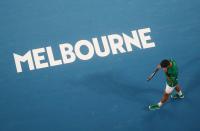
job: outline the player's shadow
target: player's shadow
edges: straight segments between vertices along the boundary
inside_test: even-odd
[[[159,92],[159,90],[154,89],[145,87],[144,85],[146,84],[142,83],[139,84],[133,80],[130,84],[130,82],[127,82],[121,79],[120,72],[119,74],[115,72],[109,71],[105,71],[103,72],[94,72],[96,73],[86,75],[77,83],[75,84],[81,84],[79,85],[84,86],[90,90],[94,91],[97,93],[105,95],[109,95],[109,94],[118,96],[123,98],[134,102],[145,103],[149,103],[149,100],[147,95],[151,94],[155,94]],[[128,78],[126,79],[131,79],[129,78]]]

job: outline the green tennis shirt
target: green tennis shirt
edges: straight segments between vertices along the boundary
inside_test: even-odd
[[[178,83],[178,68],[176,63],[175,60],[171,60],[173,59],[169,60],[172,64],[172,66],[167,68],[167,72],[164,74],[170,78],[170,80],[167,79],[167,84],[171,87],[173,87],[177,85]]]

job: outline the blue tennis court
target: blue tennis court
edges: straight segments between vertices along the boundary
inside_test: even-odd
[[[199,120],[200,98],[199,91],[200,93],[200,42],[200,1],[196,0],[185,1],[177,0],[170,0],[164,1],[156,0],[152,1],[138,0],[54,0],[35,0],[31,1],[21,0],[14,1],[8,0],[2,0],[0,3],[0,110],[0,131],[135,131],[145,131],[149,130],[154,131],[175,131],[179,130],[184,131],[195,131],[200,130]],[[23,72],[17,74],[13,53],[23,55],[28,51],[34,49],[51,46],[54,51],[54,55],[56,59],[60,58],[59,44],[66,43],[70,43],[74,46],[77,41],[82,39],[89,40],[96,37],[125,33],[130,35],[131,31],[150,27],[151,31],[150,35],[153,42],[155,42],[155,47],[143,50],[135,48],[133,52],[112,55],[102,58],[95,55],[93,58],[87,61],[82,61],[78,59],[75,62],[47,68],[30,71],[27,64],[22,64]],[[181,100],[169,100],[160,110],[152,111],[147,110],[149,105],[160,101],[165,87],[165,77],[163,72],[159,71],[151,82],[145,80],[163,58],[172,58],[176,60],[179,68],[179,82],[185,95],[185,99]]]

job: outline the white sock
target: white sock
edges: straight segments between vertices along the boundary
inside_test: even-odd
[[[160,107],[164,104],[161,102],[159,102],[158,105]]]
[[[176,93],[180,96],[182,95],[182,91],[180,89],[180,91]]]

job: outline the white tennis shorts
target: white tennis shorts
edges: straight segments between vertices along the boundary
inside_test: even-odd
[[[166,82],[166,86],[165,91],[167,94],[171,94],[176,86],[173,87],[169,86]]]

